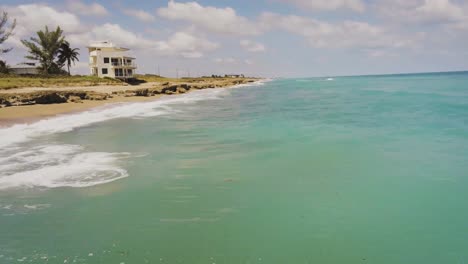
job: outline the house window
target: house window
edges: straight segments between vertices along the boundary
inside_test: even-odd
[[[129,76],[132,76],[133,75],[133,71],[130,69],[129,68],[127,72]]]
[[[117,58],[111,58],[111,62],[113,66],[120,66],[119,59]]]
[[[109,58],[108,57],[104,57],[104,63],[109,63]]]
[[[102,74],[108,74],[108,69],[106,68],[102,68]]]
[[[120,69],[115,69],[115,76],[120,77],[124,76],[123,71],[123,69],[122,69],[118,68]]]

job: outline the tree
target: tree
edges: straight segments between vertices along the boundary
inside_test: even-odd
[[[3,48],[2,45],[13,33],[14,28],[15,30],[16,24],[16,20],[12,20],[14,21],[9,26],[8,23],[9,19],[8,17],[8,13],[6,12],[2,12],[2,14],[0,18],[0,55],[4,54],[12,50],[12,48]],[[0,73],[8,73],[8,67],[5,61],[0,60]]]
[[[79,56],[78,50],[80,49],[76,48],[72,49],[67,41],[64,41],[60,47],[58,57],[59,65],[65,65],[65,63],[66,63],[68,70],[68,75],[70,75],[70,68],[72,63],[75,64],[75,61],[79,61],[78,55]]]
[[[1,73],[6,74],[10,73],[8,72],[10,71],[8,66],[4,61],[0,60],[0,75]]]
[[[61,62],[56,61],[61,45],[65,42],[65,37],[63,36],[63,32],[60,27],[57,27],[55,31],[50,31],[46,25],[44,32],[43,30],[37,31],[37,37],[31,37],[30,40],[20,40],[28,49],[29,55],[24,58],[31,60],[38,61],[40,65],[39,69],[40,68],[44,74],[56,73],[60,73],[61,68],[59,64]]]
[[[14,28],[15,30],[16,24],[16,19],[14,19],[12,24],[8,26],[8,20],[9,20],[7,12],[3,12],[0,19],[0,45],[3,44],[13,33]],[[0,48],[0,55],[9,52],[13,48]]]

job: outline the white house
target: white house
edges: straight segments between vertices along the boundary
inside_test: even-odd
[[[9,68],[9,69],[13,74],[22,75],[36,75],[40,73],[40,72],[36,65],[34,64],[17,64],[16,66],[12,67]]]
[[[129,79],[134,77],[135,71],[137,67],[134,62],[135,58],[127,56],[127,52],[130,50],[127,48],[119,47],[108,41],[98,42],[92,43],[88,46],[89,54],[90,69],[91,75],[102,77],[107,77],[123,79]]]

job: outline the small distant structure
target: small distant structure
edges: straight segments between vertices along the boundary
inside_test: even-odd
[[[136,58],[127,55],[129,48],[118,47],[109,41],[99,41],[91,43],[88,47],[89,53],[90,72],[92,76],[107,77],[121,79],[133,79],[137,66],[134,62]]]
[[[10,67],[9,70],[12,74],[21,75],[36,75],[40,74],[40,70],[38,68],[35,64],[36,63],[21,63],[23,64],[18,64],[13,67]]]
[[[227,74],[226,73],[225,78],[243,78],[245,77],[244,74]]]

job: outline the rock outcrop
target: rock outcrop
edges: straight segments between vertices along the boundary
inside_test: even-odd
[[[57,104],[71,102],[82,102],[82,100],[105,100],[111,96],[105,93],[81,91],[42,91],[40,92],[36,92],[16,94],[0,94],[0,107],[15,106],[25,105],[40,104]]]
[[[168,95],[183,94],[195,89],[197,90],[204,89],[217,88],[231,86],[241,84],[254,82],[256,79],[234,79],[232,80],[215,80],[209,83],[203,82],[197,80],[187,83],[175,83],[165,82],[159,85],[149,88],[112,92],[112,94],[92,91],[84,91],[74,90],[60,91],[54,90],[35,92],[10,94],[8,93],[0,93],[0,107],[4,107],[37,104],[57,104],[70,102],[75,103],[82,103],[83,100],[106,100],[114,95],[127,97],[138,96],[148,97],[163,94]]]

